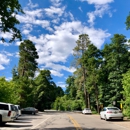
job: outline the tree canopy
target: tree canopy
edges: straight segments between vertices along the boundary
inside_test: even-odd
[[[14,41],[17,38],[21,40],[22,38],[20,31],[17,27],[18,24],[20,24],[19,20],[16,17],[16,15],[20,13],[24,13],[22,9],[21,5],[20,5],[18,0],[1,0],[0,3],[0,32],[6,33],[7,32],[11,33],[12,35],[12,39],[10,39],[10,42]],[[2,41],[6,41],[5,40],[2,36],[1,39]]]

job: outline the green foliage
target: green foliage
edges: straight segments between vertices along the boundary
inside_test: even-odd
[[[34,81],[35,83],[35,87],[33,91],[34,94],[35,106],[37,106],[37,108],[44,110],[46,107],[46,109],[50,109],[53,102],[55,101],[56,97],[61,96],[65,95],[64,94],[63,90],[59,87],[55,87],[57,86],[50,80],[52,80],[50,71],[48,70],[41,70],[39,74],[35,79]]]
[[[16,25],[18,25],[20,23],[16,17],[17,14],[19,13],[23,13],[23,11],[21,7],[21,5],[20,5],[18,0],[1,0],[0,3],[0,31],[5,33],[6,32],[12,33],[12,39],[9,41],[11,42],[15,40],[17,38],[21,40],[22,38],[21,34],[19,30],[20,29],[17,29]],[[5,41],[5,40],[2,36],[1,40]]]
[[[125,41],[127,41],[124,35],[120,34],[115,34],[113,38],[110,40],[112,41],[109,45],[105,45],[104,49],[103,50],[103,54],[104,60],[102,66],[102,72],[104,76],[103,79],[104,79],[104,83],[102,80],[102,86],[101,90],[103,95],[102,94],[102,98],[104,101],[102,100],[103,104],[110,105],[108,104],[112,104],[113,101],[117,101],[115,102],[121,101],[121,100],[123,97],[121,93],[121,91],[123,91],[122,83],[121,82],[122,78],[122,74],[127,72],[126,71],[130,68],[129,59],[129,48]],[[120,103],[116,104],[119,108]]]
[[[77,74],[79,78],[78,80],[77,80],[80,85],[78,86],[79,88],[77,89],[82,89],[82,90],[84,93],[86,107],[88,107],[89,109],[90,105],[89,95],[88,91],[85,86],[87,76],[86,72],[87,74],[87,71],[83,63],[82,62],[82,57],[87,49],[91,42],[89,39],[89,38],[88,34],[83,34],[79,35],[79,38],[76,42],[77,46],[73,49],[74,53],[73,53],[75,60],[75,64],[74,64],[78,71],[77,71],[78,73]]]
[[[6,81],[4,77],[1,77],[0,80],[0,101],[3,102],[10,102],[11,98],[10,100],[10,95],[12,91],[11,90],[10,85],[9,87],[9,82]]]
[[[123,102],[122,100],[123,106],[123,110],[124,114],[128,116],[129,118],[130,116],[130,70],[128,71],[124,74],[123,73],[123,77],[122,82],[124,91],[122,92],[123,94]]]
[[[128,16],[127,16],[125,24],[126,24],[126,28],[127,30],[130,29],[130,12]]]
[[[53,109],[65,111],[81,110],[83,109],[85,105],[83,101],[84,100],[74,100],[69,98],[68,95],[64,95],[63,97],[57,97],[53,105]]]
[[[16,84],[14,84],[14,83],[10,81],[6,81],[4,77],[1,77],[0,80],[0,94],[1,92],[0,97],[0,101],[3,102],[11,103],[16,104],[18,103],[18,99],[19,97],[17,93]]]
[[[18,68],[18,76],[21,77],[26,77],[30,78],[29,77],[33,78],[35,74],[35,72],[38,67],[37,67],[38,65],[36,61],[36,59],[40,58],[39,57],[37,53],[37,51],[34,44],[33,45],[32,41],[28,40],[23,40],[25,41],[21,43],[19,47],[19,52],[20,50],[19,54],[20,56]]]

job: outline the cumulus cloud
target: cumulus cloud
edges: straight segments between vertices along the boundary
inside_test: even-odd
[[[0,44],[4,46],[9,46],[9,43],[0,41]]]
[[[3,37],[5,39],[11,39],[12,38],[12,34],[8,32],[5,33],[3,32],[0,33],[0,38]]]
[[[30,8],[34,8],[38,7],[38,4],[33,4],[31,0],[29,0],[29,3],[27,4]]]
[[[50,0],[52,3],[52,5],[57,7],[61,5],[63,3],[60,3],[64,0]]]
[[[43,14],[43,10],[41,9],[37,9],[35,10],[30,11],[28,10],[23,11],[26,13],[23,15],[17,15],[17,20],[18,18],[20,22],[25,24],[29,24],[41,26],[42,28],[46,28],[46,27],[50,26],[50,22],[47,20],[42,19]]]
[[[97,5],[107,4],[115,1],[113,0],[79,0],[83,2],[85,1],[89,3],[90,4],[99,4]]]
[[[98,29],[84,25],[81,21],[75,20],[74,16],[70,11],[66,12],[66,6],[62,6],[61,2],[63,1],[61,0],[49,0],[52,2],[52,6],[48,8],[40,9],[32,9],[38,7],[38,5],[37,4],[33,4],[31,0],[29,2],[31,9],[30,11],[27,7],[25,11],[25,15],[18,15],[17,17],[22,24],[22,34],[26,35],[26,38],[30,40],[34,43],[38,53],[39,57],[37,61],[39,65],[40,69],[48,69],[50,70],[52,75],[60,77],[64,76],[63,70],[64,71],[71,73],[75,71],[75,68],[70,68],[70,63],[67,64],[67,66],[65,65],[68,61],[68,57],[72,57],[73,49],[76,45],[76,41],[78,40],[80,34],[88,34],[92,43],[100,49],[101,47],[104,43],[105,39],[109,37],[110,35],[106,30]],[[97,16],[101,17],[103,16],[105,11],[109,10],[109,6],[105,5],[101,7],[99,5],[95,5],[96,10],[88,13],[89,19],[89,23],[93,22]],[[1,66],[6,64],[10,62],[10,61],[7,57],[3,57],[4,59],[0,61]],[[36,35],[32,33],[31,33],[36,27],[40,27],[42,31]],[[19,45],[22,43],[18,41],[14,44]],[[16,53],[14,57],[19,56],[17,52],[17,56]],[[7,63],[3,63],[5,58]],[[79,9],[82,11],[80,7]]]
[[[110,18],[112,15],[110,11],[110,6],[107,4],[103,5],[102,6],[100,5],[96,5],[95,7],[95,11],[89,12],[87,14],[89,18],[88,20],[88,24],[89,22],[91,27],[92,26],[94,25],[94,20],[95,20],[97,16],[101,18],[102,18],[104,14],[109,14]]]
[[[34,42],[38,52],[39,58],[37,61],[39,64],[40,65],[44,66],[44,68],[48,68],[51,70],[52,74],[52,75],[59,76],[59,77],[64,75],[60,72],[63,70],[69,72],[73,72],[76,70],[73,68],[66,67],[63,65],[67,62],[67,58],[73,53],[72,51],[73,49],[76,45],[76,41],[78,40],[78,36],[82,33],[83,34],[85,33],[89,35],[90,39],[94,45],[98,47],[99,49],[102,46],[106,38],[107,38],[111,35],[105,31],[101,29],[90,28],[86,26],[82,25],[83,24],[79,21],[74,21],[72,22],[65,22],[58,26],[55,26],[54,29],[55,29],[53,33],[51,34],[43,34],[37,37],[38,36],[33,36],[29,35],[28,38]],[[59,62],[64,64],[60,66]]]
[[[66,88],[66,83],[64,82],[57,82],[57,86],[59,86],[64,89]]]
[[[0,53],[0,70],[4,70],[5,69],[4,65],[8,65],[10,61],[10,60],[6,54],[4,53]]]
[[[44,9],[45,12],[47,16],[49,16],[53,18],[55,17],[56,14],[58,17],[62,16],[63,12],[64,14],[65,6],[61,8],[56,7],[52,6],[49,8]]]
[[[79,0],[82,2],[87,2],[89,4],[94,4],[95,8],[95,11],[88,12],[87,15],[89,19],[88,20],[88,24],[89,22],[90,26],[93,26],[95,23],[96,16],[97,17],[103,18],[101,17],[105,14],[107,14],[111,17],[112,17],[112,13],[111,13],[109,4],[115,1],[113,0]]]

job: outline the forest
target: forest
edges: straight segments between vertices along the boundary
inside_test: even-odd
[[[64,92],[61,87],[56,85],[51,76],[51,72],[48,70],[40,70],[36,61],[39,57],[37,51],[33,42],[27,39],[21,42],[19,46],[19,60],[18,65],[12,68],[12,79],[8,82],[5,77],[0,77],[0,102],[8,102],[21,105],[21,107],[32,106],[37,107],[40,111],[44,111],[46,109],[52,109],[66,111],[81,110],[84,108],[91,108],[94,113],[99,113],[103,106],[116,106],[122,109],[124,115],[130,117],[130,60],[130,43],[129,45],[130,40],[126,38],[123,34],[119,34],[117,33],[110,39],[110,43],[106,43],[102,49],[98,49],[90,40],[88,34],[80,34],[78,39],[77,39],[75,48],[73,48],[73,54],[74,60],[71,65],[76,68],[76,71],[66,79],[66,89]],[[1,22],[0,27],[1,32],[13,32],[12,38],[9,42],[14,41],[17,37],[20,41],[22,38],[20,31],[16,27],[15,25],[20,24],[19,22],[13,14],[24,13],[21,6],[17,0],[13,0],[13,5],[11,0],[2,0],[0,15]],[[126,19],[126,29],[129,30],[130,28],[130,13]],[[4,43],[5,39],[0,38]]]

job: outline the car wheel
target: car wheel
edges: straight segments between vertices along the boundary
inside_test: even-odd
[[[35,115],[35,112],[32,112],[32,115]]]
[[[102,120],[103,119],[100,115],[100,119]]]
[[[123,121],[123,117],[119,120]]]
[[[2,122],[3,127],[6,123],[7,122]]]

